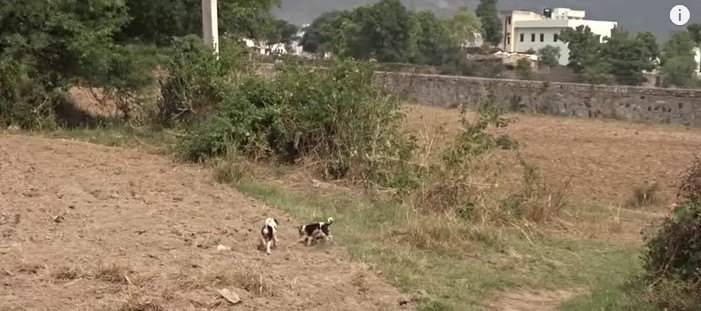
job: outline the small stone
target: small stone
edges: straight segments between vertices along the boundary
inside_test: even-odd
[[[217,248],[218,251],[231,251],[231,247],[223,245],[218,245]]]
[[[233,304],[237,304],[237,303],[241,302],[241,300],[239,296],[235,293],[225,288],[218,291],[220,295],[228,301]]]

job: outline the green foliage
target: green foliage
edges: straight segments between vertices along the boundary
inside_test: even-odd
[[[516,72],[519,77],[519,78],[528,80],[532,78],[533,74],[532,68],[531,61],[527,59],[522,58],[518,60],[517,60],[515,68]]]
[[[644,267],[648,281],[653,291],[652,299],[661,307],[673,310],[698,310],[701,306],[701,199],[701,159],[695,158],[691,166],[683,177],[678,197],[680,203],[671,215],[667,217],[659,230],[650,236],[646,237],[646,252],[644,258]]]
[[[655,235],[647,238],[646,243],[647,250],[644,267],[648,274],[649,281],[653,288],[659,294],[653,297],[658,298],[657,303],[664,307],[674,310],[696,310],[701,307],[701,247],[701,202],[687,202],[678,206],[673,215],[668,217]],[[669,286],[675,284],[677,295],[671,294]]]
[[[242,45],[225,38],[220,42],[219,60],[212,49],[205,46],[199,37],[193,35],[175,39],[168,53],[169,57],[165,67],[169,74],[162,83],[161,88],[162,99],[158,103],[159,122],[164,125],[171,125],[180,121],[188,122],[201,120],[209,116],[223,99],[222,89],[237,79],[235,74],[241,71],[244,65],[243,58],[244,49]]]
[[[313,158],[318,167],[328,178],[337,179],[343,178],[385,186],[400,187],[412,182],[410,161],[414,144],[403,136],[400,126],[404,116],[399,101],[379,94],[372,87],[373,68],[369,65],[350,61],[341,61],[328,70],[315,71],[311,69],[304,69],[294,64],[284,64],[273,82],[268,83],[258,78],[248,78],[237,84],[223,84],[219,88],[219,101],[214,115],[205,121],[181,143],[182,156],[188,160],[199,161],[222,154],[232,148],[238,153],[255,159],[268,158],[286,161]]]
[[[652,33],[648,31],[644,31],[636,34],[636,39],[644,45],[647,50],[650,54],[650,56],[653,61],[660,56],[660,48],[657,42],[656,36]]]
[[[460,6],[455,13],[452,18],[446,21],[447,26],[454,45],[458,45],[466,41],[470,41],[475,39],[475,34],[482,34],[482,24],[475,13],[471,12],[466,6]]]
[[[403,62],[411,58],[412,48],[412,19],[408,10],[403,6],[399,0],[383,0],[371,6],[360,7],[352,11],[333,12],[322,15],[311,24],[302,41],[303,48],[309,52],[321,53],[329,51],[359,59],[375,58],[382,62]]]
[[[409,49],[410,35],[410,23],[409,12],[399,0],[382,0],[370,8],[372,14],[367,14],[370,18],[365,21],[360,23],[362,25],[363,33],[367,36],[378,61],[385,62],[400,62],[407,59],[407,53]]]
[[[342,21],[347,18],[349,13],[345,11],[331,11],[323,14],[316,19],[308,26],[304,35],[301,41],[304,51],[320,54],[333,51],[335,47],[334,43],[339,29],[340,29]]]
[[[606,61],[609,65],[610,69],[609,73],[614,77],[617,83],[628,85],[638,85],[645,81],[643,70],[651,71],[654,67],[652,62],[654,54],[657,49],[654,37],[650,37],[648,34],[643,33],[634,38],[629,36],[626,31],[618,29],[614,29],[611,37],[607,38],[606,42],[601,45],[600,56],[601,61]]]
[[[663,50],[662,65],[663,83],[668,86],[670,85],[680,87],[696,85],[695,69],[699,65],[694,61],[693,49],[696,45],[690,32],[686,31],[681,31],[676,33],[665,45]]]
[[[267,36],[268,41],[274,43],[282,43],[289,44],[296,40],[300,39],[297,35],[300,29],[295,25],[288,22],[284,20],[276,20],[274,25],[271,28],[270,32]]]
[[[550,67],[555,66],[559,63],[560,54],[561,52],[560,47],[548,45],[547,46],[538,50],[539,60],[542,64]]]
[[[590,83],[601,84],[608,84],[615,83],[629,85],[638,85],[645,81],[643,71],[649,71],[655,68],[655,60],[659,53],[659,49],[654,35],[648,32],[642,32],[633,37],[629,36],[628,32],[617,28],[612,31],[612,35],[602,43],[599,42],[599,37],[592,32],[588,26],[579,26],[575,29],[567,28],[561,32],[560,39],[568,44],[570,52],[570,61],[568,65],[584,75],[585,80]]]
[[[154,43],[162,46],[169,44],[173,37],[180,37],[188,35],[201,35],[202,29],[202,17],[201,0],[126,0],[126,5],[129,10],[131,20],[119,35],[120,40],[135,41],[145,43]],[[279,0],[241,0],[237,1],[219,1],[218,13],[219,17],[219,30],[222,35],[245,36],[253,38],[261,38],[270,33],[270,29],[275,25],[270,11],[273,7],[281,5]]]
[[[499,45],[503,37],[501,21],[499,17],[499,13],[496,6],[497,0],[481,0],[475,12],[477,17],[479,17],[484,31],[485,41],[490,43],[495,46]]]
[[[62,95],[70,85],[77,83],[129,91],[142,87],[149,82],[145,58],[136,58],[136,48],[114,44],[113,36],[128,20],[127,10],[122,1],[95,0],[88,1],[68,0],[49,1],[29,0],[0,6],[0,67],[4,69],[0,74],[0,120],[4,124],[17,123],[23,127],[39,126],[43,118],[49,117],[58,101],[66,99]]]
[[[476,16],[465,7],[461,7],[450,20],[443,20],[430,11],[410,12],[397,0],[383,0],[373,5],[359,7],[351,11],[336,11],[323,14],[310,25],[301,41],[304,51],[320,54],[327,52],[334,52],[340,56],[366,60],[373,58],[381,62],[407,62],[437,66],[450,62],[455,49],[460,43],[474,38],[476,33],[481,32],[481,25]]]
[[[694,41],[697,45],[701,45],[701,24],[699,23],[695,23],[687,26],[687,29],[691,36]]]
[[[452,46],[457,45],[456,41],[451,39],[452,29],[442,20],[433,13],[429,11],[423,11],[419,12],[411,12],[412,22],[412,30],[411,35],[413,52],[411,57],[411,61],[416,64],[440,65],[445,62],[444,56]]]
[[[591,30],[588,26],[580,25],[574,29],[570,28],[566,28],[562,30],[558,39],[568,44],[569,54],[569,66],[580,72],[586,67],[596,62],[598,52],[600,48],[600,44],[598,36],[591,32]]]

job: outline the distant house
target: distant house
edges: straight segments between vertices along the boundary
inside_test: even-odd
[[[617,22],[611,21],[585,20],[585,11],[566,8],[555,8],[553,9],[544,9],[542,14],[528,11],[511,11],[502,13],[502,20],[504,24],[504,39],[502,46],[506,52],[525,52],[529,50],[536,51],[548,45],[556,46],[560,47],[561,53],[559,61],[559,65],[566,65],[569,61],[569,50],[564,42],[560,41],[558,37],[562,30],[568,28],[575,28],[581,25],[588,26],[594,34],[599,36],[599,40],[603,42],[605,37],[610,37],[613,29],[617,26]]]
[[[267,44],[260,42],[255,41],[251,39],[245,38],[242,39],[246,47],[246,48],[259,54],[263,55],[267,55],[268,53],[268,49]]]
[[[699,47],[695,47],[693,48],[694,58],[696,65],[695,72],[697,77],[701,77],[701,50]]]
[[[484,40],[481,33],[475,31],[473,39],[468,39],[462,42],[461,45],[462,48],[469,48],[482,47],[484,44]]]
[[[288,52],[285,46],[285,44],[281,43],[277,43],[270,45],[269,49],[271,54],[282,55],[287,54]]]

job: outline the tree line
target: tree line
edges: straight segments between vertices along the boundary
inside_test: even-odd
[[[446,63],[452,54],[456,53],[462,43],[475,40],[477,36],[483,36],[485,40],[495,46],[502,40],[501,22],[496,7],[496,0],[482,0],[476,11],[472,12],[466,7],[459,7],[451,18],[442,18],[429,11],[410,11],[398,0],[383,0],[375,4],[359,7],[353,10],[327,12],[316,19],[307,28],[301,43],[305,51],[320,54],[331,52],[340,56],[358,59],[375,59],[380,62],[403,62],[426,65],[440,65]]]
[[[589,27],[579,26],[575,29],[569,28],[562,31],[559,39],[567,43],[570,52],[568,65],[578,72],[582,73],[587,82],[596,83],[614,83],[628,85],[639,85],[645,80],[644,72],[651,72],[658,68],[665,85],[684,87],[694,86],[698,84],[698,79],[695,71],[698,65],[694,58],[694,48],[701,44],[701,24],[691,24],[686,29],[677,32],[666,42],[660,47],[654,34],[644,31],[631,36],[627,31],[617,28],[612,31],[612,35],[601,40]]]
[[[410,11],[398,0],[383,0],[375,4],[356,8],[352,10],[328,12],[315,19],[307,29],[301,43],[305,51],[320,54],[331,52],[342,57],[351,57],[357,59],[375,59],[380,62],[396,62],[438,66],[455,61],[456,57],[465,57],[459,53],[461,44],[475,39],[480,34],[487,45],[498,46],[502,41],[502,28],[495,0],[481,0],[475,12],[461,6],[450,18],[442,18],[429,11]],[[675,33],[670,40],[660,46],[655,35],[645,30],[634,35],[621,28],[615,28],[610,36],[601,39],[586,26],[563,29],[559,37],[569,48],[569,66],[589,83],[639,85],[645,81],[645,72],[651,72],[658,68],[666,85],[690,87],[698,83],[695,73],[696,64],[693,57],[693,47],[698,46],[701,33],[701,24],[695,24],[682,31]],[[562,52],[557,46],[547,46],[541,50],[532,52],[538,54],[542,63],[548,67],[557,65]]]

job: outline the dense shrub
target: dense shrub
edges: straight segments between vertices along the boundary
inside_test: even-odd
[[[243,45],[227,38],[221,38],[219,55],[215,54],[212,49],[204,45],[199,37],[191,35],[175,39],[167,54],[168,60],[164,69],[168,72],[168,76],[161,83],[162,100],[157,104],[160,124],[169,125],[182,121],[187,122],[200,121],[212,114],[225,95],[226,84],[236,83],[237,78],[236,74],[241,73],[245,65]]]
[[[30,0],[9,2],[0,6],[0,125],[16,124],[26,128],[44,126],[55,122],[52,117],[58,103],[65,100],[65,92],[70,86],[80,83],[90,86],[110,87],[116,89],[138,88],[144,84],[145,70],[133,61],[126,48],[115,43],[112,37],[129,19],[122,1],[97,0],[88,2],[73,0],[41,1]]]
[[[392,186],[409,183],[412,175],[401,171],[410,171],[408,163],[415,145],[404,136],[401,127],[404,114],[399,101],[374,90],[372,84],[374,71],[370,64],[342,60],[327,70],[318,70],[302,67],[292,61],[281,65],[279,73],[271,83],[256,77],[247,77],[238,83],[219,84],[216,112],[196,129],[182,144],[182,155],[189,160],[198,161],[221,154],[230,146],[250,157],[279,159],[285,161],[292,161],[302,158],[312,159],[326,176],[333,179],[348,178],[385,186]]]
[[[701,188],[699,184],[701,173],[701,164],[699,159],[695,159],[693,165],[684,177],[680,190],[680,203],[671,215],[667,217],[661,227],[654,235],[647,237],[646,242],[647,251],[644,257],[644,267],[653,291],[652,299],[662,307],[672,310],[697,310],[701,308],[701,199]]]

